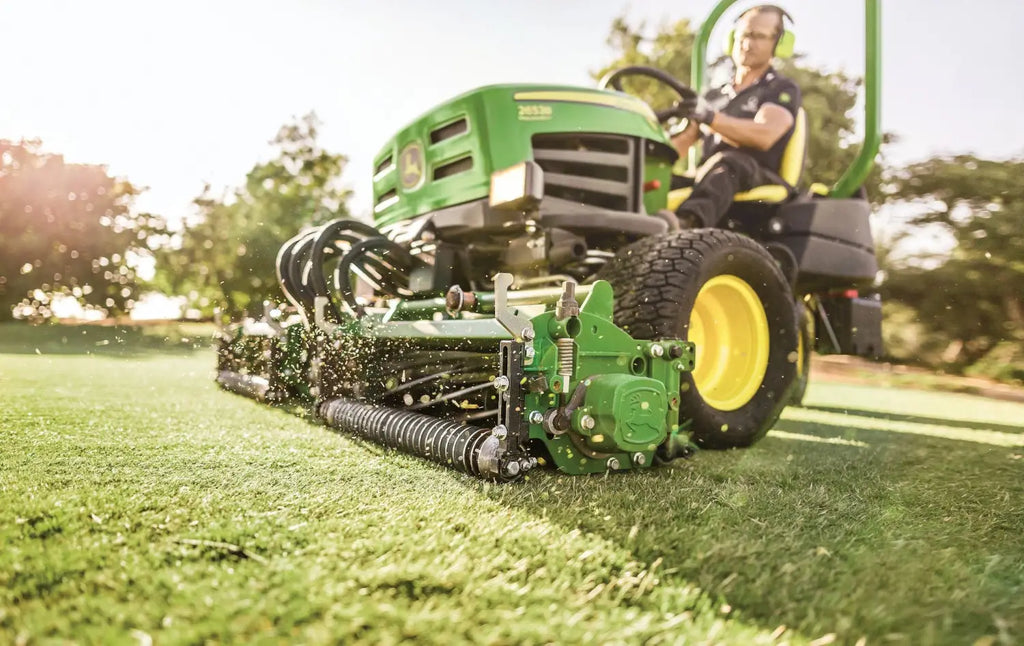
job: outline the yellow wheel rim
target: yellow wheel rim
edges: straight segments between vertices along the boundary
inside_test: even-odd
[[[706,404],[723,411],[736,410],[750,401],[762,384],[768,364],[770,337],[766,312],[757,294],[747,282],[733,275],[719,275],[706,282],[697,295],[690,318],[688,337],[696,346],[696,361],[692,375],[698,392]]]

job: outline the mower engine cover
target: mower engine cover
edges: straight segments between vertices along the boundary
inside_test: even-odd
[[[545,194],[586,203],[589,196],[601,207],[620,211],[653,213],[666,203],[672,165],[678,157],[651,108],[644,101],[624,93],[579,87],[546,85],[492,85],[472,90],[432,109],[405,127],[386,143],[374,159],[373,194],[374,224],[378,229],[445,208],[488,198],[491,174],[528,160],[537,161],[545,172]]]

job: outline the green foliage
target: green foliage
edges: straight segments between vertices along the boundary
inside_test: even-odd
[[[651,471],[598,477],[570,477],[544,471],[515,486],[496,486],[326,430],[292,414],[217,390],[211,378],[212,350],[124,348],[114,353],[107,330],[91,326],[23,328],[22,350],[7,345],[12,323],[0,329],[0,370],[5,412],[0,422],[0,643],[331,643],[780,643],[855,644],[1014,644],[1024,638],[1024,536],[1021,426],[1024,404],[953,395],[811,382],[807,408],[787,410],[769,437],[749,451],[710,452]],[[65,352],[103,353],[96,357],[46,355],[55,343]]]
[[[15,142],[0,140],[0,320],[10,319],[15,305],[22,315],[49,317],[54,296],[63,295],[78,299],[81,303],[119,313],[130,307],[137,288],[135,270],[129,263],[129,251],[138,251],[150,215],[135,216],[131,211],[132,201],[139,191],[128,182],[111,177],[103,166],[66,163],[61,155],[42,152],[38,141]]]
[[[616,59],[592,75],[598,80],[611,70],[632,65],[645,65],[664,70],[685,85],[690,85],[691,50],[695,35],[689,19],[682,19],[664,26],[651,37],[644,36],[645,24],[630,25],[623,16],[613,20],[607,42],[616,54]],[[668,108],[677,97],[674,92],[656,81],[641,76],[625,81],[624,89],[642,98],[656,109]]]
[[[168,292],[191,295],[193,303],[204,307],[219,302],[229,314],[237,315],[246,311],[257,312],[264,299],[284,299],[275,277],[275,258],[282,243],[306,227],[349,214],[345,204],[351,192],[338,183],[346,158],[322,149],[317,141],[319,122],[313,113],[283,127],[271,143],[277,148],[277,156],[268,162],[256,164],[247,175],[244,185],[221,197],[213,196],[208,188],[193,201],[199,212],[180,233],[164,229],[165,248],[157,254],[158,284]]]
[[[984,160],[967,155],[929,159],[894,173],[888,186],[891,201],[908,203],[918,211],[908,220],[907,239],[922,227],[939,227],[950,235],[956,244],[947,258],[924,254],[888,261],[885,295],[912,306],[916,312],[916,322],[925,330],[943,341],[942,355],[921,357],[933,363],[946,362],[958,369],[976,363],[997,349],[1000,361],[993,357],[984,363],[993,369],[980,372],[1024,379],[1024,236],[1024,187],[1018,179],[1024,175],[1024,159],[1005,161]]]
[[[857,147],[848,144],[857,140],[852,112],[856,102],[860,81],[839,72],[827,72],[802,65],[800,57],[780,63],[778,70],[793,79],[802,90],[804,108],[807,112],[809,141],[804,183],[821,182],[830,185],[838,179],[856,155]],[[647,65],[664,70],[685,84],[690,84],[691,52],[695,35],[690,19],[684,19],[662,26],[651,36],[645,35],[645,24],[631,25],[622,17],[613,22],[607,42],[615,52],[615,59],[593,75],[598,79],[610,70],[629,65]],[[626,88],[647,101],[656,109],[668,107],[674,99],[674,93],[653,81],[638,78]],[[874,183],[869,181],[869,193]]]

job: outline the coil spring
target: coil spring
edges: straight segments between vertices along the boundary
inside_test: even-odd
[[[556,340],[558,368],[557,374],[567,379],[571,379],[574,371],[574,357],[575,343],[572,338],[560,338]]]

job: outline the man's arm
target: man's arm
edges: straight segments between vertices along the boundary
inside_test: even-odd
[[[716,112],[708,124],[711,130],[721,135],[726,142],[737,147],[747,147],[762,150],[769,150],[794,124],[794,116],[789,110],[777,104],[765,103],[760,108],[752,120],[734,117],[722,113]]]

